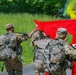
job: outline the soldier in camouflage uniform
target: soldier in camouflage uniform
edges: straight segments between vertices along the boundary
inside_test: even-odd
[[[64,43],[64,51],[65,51],[65,55],[68,55],[74,59],[76,59],[76,50],[72,46],[70,46],[70,44],[66,42]],[[65,42],[68,34],[68,33],[66,28],[58,28],[57,33],[56,33],[56,38],[55,39],[59,40],[60,39],[64,40]],[[63,64],[61,64],[62,67],[61,67],[60,72],[57,73],[53,75],[66,75],[66,69],[72,66],[72,63],[69,62],[68,60],[67,62],[63,62]],[[65,61],[65,60],[64,61]],[[64,65],[63,64],[64,64]],[[63,66],[62,65],[63,65]],[[67,67],[68,66],[68,67]]]
[[[31,35],[32,40],[32,44],[34,47],[34,62],[35,60],[35,52],[36,54],[35,49],[34,41],[39,40],[41,39],[42,35],[41,34],[43,33],[39,31],[35,31],[37,32],[33,33],[33,35]],[[35,69],[34,74],[35,75],[40,75],[40,73],[35,67],[34,71]],[[40,36],[41,35],[41,38]]]
[[[74,59],[76,59],[76,50],[72,46],[70,46],[70,44],[68,44],[67,42],[65,42],[68,34],[67,29],[64,28],[58,28],[57,33],[56,33],[56,38],[55,38],[56,40],[60,40],[60,39],[63,40],[64,43],[64,51],[65,51],[65,55],[68,55]],[[67,62],[68,63],[63,65],[62,63],[60,66],[61,66],[61,68],[59,72],[56,72],[51,75],[66,75],[66,69],[71,66],[71,63],[70,62]],[[33,34],[35,32],[38,31],[38,28],[36,28],[30,33]],[[36,74],[36,75],[39,75],[39,74]],[[39,68],[40,68],[40,65]],[[66,63],[64,62],[64,63]],[[66,66],[66,65],[68,65]],[[69,66],[67,67],[67,66]],[[38,65],[37,66],[38,66]],[[38,73],[38,72],[37,72]]]
[[[9,43],[8,44],[8,48],[11,48],[12,50],[15,54],[10,57],[9,60],[8,60],[4,62],[5,64],[6,69],[8,73],[8,75],[22,75],[22,64],[20,60],[18,58],[19,55],[21,55],[22,49],[21,45],[20,45],[22,41],[25,41],[27,37],[23,36],[23,34],[15,33],[14,32],[14,26],[11,24],[7,24],[6,27],[7,32],[6,36],[9,37],[10,37]]]
[[[32,44],[34,47],[34,62],[36,58],[35,54],[36,56],[35,52],[36,54],[36,50],[35,47],[36,49],[35,45],[35,41],[43,39],[48,39],[49,37],[50,36],[46,36],[44,32],[38,29],[38,27],[33,28],[35,29],[28,35],[32,38]],[[40,71],[35,68],[34,75],[40,75]],[[40,66],[39,67],[40,69]]]
[[[57,31],[56,35],[56,39],[61,39],[65,41],[66,41],[68,33],[66,28],[59,28]],[[73,58],[76,58],[76,51],[72,46],[71,47],[69,43],[65,43],[64,46],[65,50],[65,54],[69,55]]]

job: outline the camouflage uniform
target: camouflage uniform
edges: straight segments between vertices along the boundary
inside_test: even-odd
[[[76,50],[68,43],[66,41],[64,44],[65,54],[71,56],[72,58],[76,58]],[[63,28],[59,28],[57,32],[56,38],[61,39],[63,39],[65,42],[67,37],[68,34],[67,29]]]
[[[42,31],[36,31],[32,36],[32,44],[34,47],[34,62],[36,58],[35,54],[36,56],[35,52],[36,54],[36,48],[35,50],[36,46],[35,48],[35,42],[38,40],[44,39],[48,39],[49,38],[45,35],[44,34]],[[35,68],[34,75],[40,75],[40,71]],[[38,65],[40,64],[36,64],[36,67],[37,65],[40,69],[41,66]],[[40,63],[41,63],[41,62],[40,61]]]
[[[38,31],[36,32],[31,36],[32,40],[32,44],[34,47],[34,59],[32,60],[35,60],[35,49],[34,42],[35,40],[39,40],[40,38],[39,33],[41,32]],[[34,70],[34,75],[40,75],[40,72],[35,68],[34,67],[35,72]]]
[[[15,33],[10,31],[5,35],[12,35],[10,39],[10,43],[8,44],[8,48],[11,48],[12,50],[13,51],[17,54],[13,55],[12,55],[10,59],[4,62],[5,64],[6,69],[8,73],[8,75],[22,75],[22,64],[20,60],[18,59],[19,53],[19,49],[21,54],[22,50],[22,48],[20,44],[21,44],[22,41],[26,40],[25,36],[22,35],[24,34]],[[6,26],[7,31],[9,28],[14,27],[10,24],[9,24],[7,25]]]
[[[64,41],[65,41],[68,34],[67,29],[64,28],[60,28],[57,30],[57,33],[56,33],[56,39],[58,39],[58,40],[60,39],[63,40],[64,45],[63,46],[64,47],[65,55],[69,55],[70,57],[72,57],[72,58],[76,58],[76,50],[74,48],[70,46],[71,45]],[[62,64],[60,65],[60,69],[58,71],[53,73],[53,74],[50,75],[66,75],[66,70],[67,68],[71,67],[71,63],[69,61],[66,60],[64,60],[64,62],[63,62],[64,64]],[[44,64],[42,62],[39,62],[38,64],[35,65],[38,66],[38,68],[42,68],[42,64]],[[35,75],[39,75],[39,71],[37,69]],[[39,64],[39,63],[41,63]],[[38,39],[39,40],[39,39]],[[40,64],[41,64],[41,65]]]
[[[72,46],[71,47],[69,43],[65,42],[64,43],[64,47],[65,55],[68,55],[73,58],[76,58],[76,51]],[[56,36],[57,39],[64,39],[62,40],[66,41],[66,38],[68,34],[67,29],[63,28],[59,28],[57,31]],[[61,65],[62,66],[59,72],[58,72],[52,75],[66,75],[66,69],[72,66],[72,62],[71,64],[68,60],[66,64],[66,62],[62,62],[65,64],[63,66]],[[64,61],[65,61],[65,60],[64,59]],[[67,68],[67,66],[68,66],[68,67]],[[64,68],[65,68],[65,69],[64,70]]]

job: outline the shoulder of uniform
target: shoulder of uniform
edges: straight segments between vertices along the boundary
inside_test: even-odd
[[[17,37],[21,36],[23,35],[19,33],[15,33],[13,34]]]

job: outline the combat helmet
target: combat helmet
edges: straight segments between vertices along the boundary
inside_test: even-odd
[[[56,37],[58,38],[65,39],[68,34],[68,32],[66,28],[58,28],[57,30]]]
[[[7,29],[14,28],[14,26],[10,23],[6,25],[5,28]]]

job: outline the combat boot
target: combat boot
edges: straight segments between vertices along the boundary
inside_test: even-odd
[[[14,70],[10,70],[6,72],[8,72],[8,75],[15,75],[15,71]]]
[[[16,71],[16,74],[14,75],[22,75],[22,71]]]

